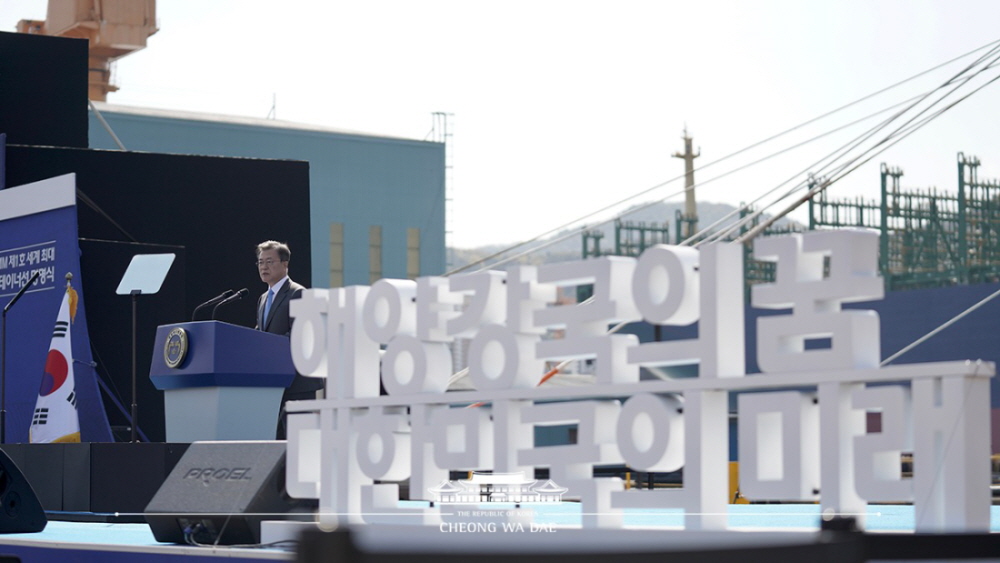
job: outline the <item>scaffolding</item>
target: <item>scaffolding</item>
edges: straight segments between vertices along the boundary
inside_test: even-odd
[[[959,153],[958,158],[958,193],[945,193],[934,188],[919,190],[904,190],[899,183],[904,171],[898,167],[881,166],[881,200],[830,200],[824,193],[809,202],[809,229],[855,227],[877,229],[880,234],[879,268],[885,282],[887,291],[993,282],[1000,280],[1000,183],[995,180],[981,181],[978,176],[979,159]]]
[[[763,283],[771,283],[775,281],[776,271],[776,263],[771,261],[763,261],[755,260],[753,255],[752,241],[743,245],[744,261],[744,275],[746,294],[748,301],[750,296],[750,289],[753,285]],[[725,240],[733,240],[738,239],[758,226],[763,218],[751,207],[741,204],[740,221],[741,227],[739,232],[730,236]],[[788,222],[784,224],[776,223],[766,228],[761,235],[765,237],[800,232],[804,229],[797,223]],[[752,216],[751,220],[745,223],[747,216]]]
[[[879,231],[879,269],[888,291],[1000,282],[1000,181],[979,179],[979,158],[958,153],[958,193],[950,193],[935,189],[905,189],[901,188],[902,168],[881,164],[881,201],[861,198],[833,200],[823,191],[809,201],[809,230],[855,228],[871,229]],[[669,224],[615,221],[613,250],[600,247],[604,234],[597,230],[583,233],[583,258],[607,255],[637,256],[654,244],[679,244],[685,240],[685,215],[678,211],[672,243]],[[748,290],[753,284],[774,282],[774,263],[754,260],[752,245],[747,244],[744,251],[744,276]],[[761,236],[771,236],[803,230],[793,223],[782,226],[770,226]],[[756,227],[760,219],[756,217],[725,240],[734,240]],[[751,215],[753,210],[741,205],[741,220]]]
[[[671,242],[669,221],[663,223],[615,220],[613,248],[605,248],[601,245],[605,235],[601,230],[585,231],[582,236],[582,255],[584,259],[608,255],[637,257],[649,247],[659,244],[679,244],[684,241],[694,242],[699,239],[704,238],[704,234],[694,239],[687,234],[685,223],[693,216],[677,210],[673,241]],[[744,276],[748,291],[750,286],[757,283],[773,282],[775,273],[775,265],[771,262],[753,260],[751,245],[744,245]],[[737,239],[758,225],[761,219],[749,206],[741,205],[740,222],[754,214],[754,218],[742,225],[738,232],[732,233],[723,240],[731,241]],[[801,227],[793,223],[773,225],[765,230],[763,236],[771,236],[801,231]]]
[[[809,201],[809,230],[829,228],[864,228],[876,230],[880,233],[879,269],[888,291],[996,282],[1000,280],[1000,181],[979,179],[980,159],[958,153],[958,193],[947,193],[935,188],[906,190],[901,187],[902,169],[882,164],[880,171],[881,200],[859,198],[833,200],[823,191]],[[671,244],[669,223],[653,224],[615,220],[614,248],[605,250],[601,245],[604,234],[597,230],[584,233],[583,258],[605,255],[637,256],[650,246],[657,244]],[[774,263],[753,260],[752,244],[745,246],[744,274],[747,286],[774,281]],[[761,236],[771,236],[803,230],[793,222],[782,226],[770,226]],[[672,245],[685,241],[684,216],[678,210]],[[755,217],[725,240],[734,240],[754,228],[760,221]],[[752,214],[752,210],[741,205],[741,220]]]

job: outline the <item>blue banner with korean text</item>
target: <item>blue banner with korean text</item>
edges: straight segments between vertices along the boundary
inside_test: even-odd
[[[76,388],[67,396],[78,411],[81,442],[112,441],[111,431],[99,392],[95,364],[92,358],[80,266],[77,219],[75,175],[70,174],[21,186],[0,190],[0,306],[6,306],[37,272],[39,277],[7,312],[5,345],[6,443],[27,442],[38,399],[58,383],[63,370],[55,370],[49,359],[54,327],[57,323],[69,281],[76,294],[76,314],[69,325],[72,351],[68,359]]]

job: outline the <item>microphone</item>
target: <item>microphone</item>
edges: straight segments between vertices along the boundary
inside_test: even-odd
[[[41,272],[36,270],[35,272],[29,280],[18,292],[4,308],[3,312],[4,317],[8,311],[23,295],[26,291],[39,277]]]
[[[199,310],[208,306],[216,304],[226,298],[234,294],[234,290],[228,289],[220,295],[218,295],[199,305],[195,308],[192,314],[192,321],[194,321],[195,317]]]
[[[223,299],[216,304],[212,311],[212,319],[215,319],[216,310],[222,305],[241,299],[249,294],[249,290],[246,288],[242,288],[235,293]]]

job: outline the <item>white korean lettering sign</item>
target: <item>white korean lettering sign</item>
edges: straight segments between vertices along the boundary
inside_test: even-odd
[[[291,304],[293,360],[300,373],[326,379],[327,399],[290,403],[287,486],[293,497],[320,499],[319,520],[326,525],[361,522],[438,523],[451,517],[435,508],[400,508],[397,485],[374,482],[409,480],[411,498],[421,498],[448,478],[450,469],[529,473],[546,466],[552,479],[581,501],[584,527],[620,527],[627,508],[681,508],[688,529],[725,529],[728,498],[729,394],[738,392],[740,488],[749,499],[820,502],[823,512],[862,515],[868,502],[913,501],[918,531],[983,531],[989,529],[989,382],[993,364],[963,361],[879,367],[879,318],[874,311],[842,309],[844,303],[881,299],[883,284],[876,271],[877,234],[843,230],[760,239],[755,248],[756,258],[778,262],[776,282],[753,287],[753,306],[780,310],[758,320],[756,349],[762,374],[745,375],[743,248],[735,244],[709,244],[700,249],[657,245],[636,258],[617,257],[416,280],[380,280],[371,286],[308,290]],[[682,488],[626,491],[620,478],[594,477],[594,467],[626,465],[638,471],[684,471]],[[608,334],[608,326],[625,320],[677,326],[699,322],[696,339],[641,343],[632,335]],[[546,360],[593,359],[596,378],[594,385],[538,387]],[[446,393],[453,364],[449,344],[459,337],[468,339],[469,378],[476,390]],[[575,424],[578,438],[573,444],[535,445],[536,426]],[[640,381],[640,367],[656,368],[697,364],[697,378]],[[592,284],[594,299],[578,304],[556,305],[558,290]],[[866,412],[880,414],[882,432],[865,433]],[[913,452],[913,478],[901,475],[901,453]]]

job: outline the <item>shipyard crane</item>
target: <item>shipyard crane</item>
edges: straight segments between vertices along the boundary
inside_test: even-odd
[[[147,38],[157,32],[155,13],[155,0],[48,0],[46,20],[22,20],[18,22],[17,31],[23,33],[85,39],[89,40],[88,89],[88,98],[93,101],[107,101],[107,93],[119,90],[112,80],[112,63],[122,57],[146,47]]]

